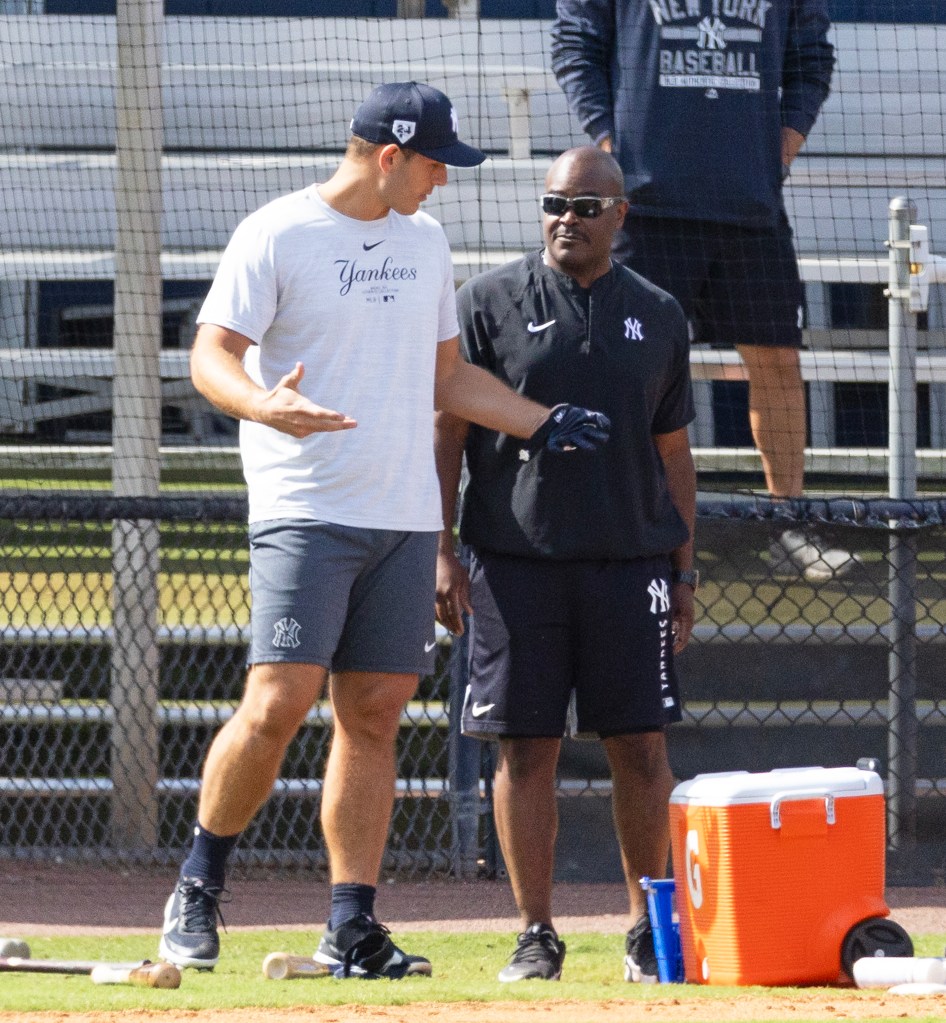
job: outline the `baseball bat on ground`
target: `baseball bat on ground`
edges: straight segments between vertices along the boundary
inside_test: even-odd
[[[156,962],[130,968],[108,964],[101,964],[94,967],[90,975],[92,982],[98,984],[128,984],[159,989],[178,989],[181,983],[181,972],[176,965],[166,962]]]
[[[90,975],[96,983],[126,983],[141,986],[166,988],[179,987],[181,978],[178,968],[168,963],[154,963],[148,960],[118,963],[105,963],[98,961],[47,959],[33,959],[14,957],[0,957],[0,972],[20,972],[77,975]]]
[[[332,972],[330,967],[317,961],[310,957],[294,955],[282,952],[273,952],[266,956],[262,965],[262,972],[267,979],[280,980],[307,977],[314,978],[328,976]]]

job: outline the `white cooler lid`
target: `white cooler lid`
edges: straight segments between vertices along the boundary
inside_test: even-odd
[[[805,792],[811,792],[813,798],[826,793],[836,797],[875,795],[884,793],[883,781],[877,773],[853,767],[828,768],[816,767],[778,769],[759,773],[741,771],[700,774],[677,785],[671,793],[670,802],[715,806],[769,802],[774,795],[791,792],[797,798],[803,798]]]

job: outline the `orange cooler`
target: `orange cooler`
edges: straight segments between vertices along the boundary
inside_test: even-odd
[[[676,786],[669,800],[676,897],[686,981],[718,985],[782,985],[836,983],[841,975],[841,947],[848,930],[865,919],[890,914],[884,899],[885,869],[885,812],[882,780],[876,773],[855,768],[811,767],[756,773],[742,771],[699,775]]]

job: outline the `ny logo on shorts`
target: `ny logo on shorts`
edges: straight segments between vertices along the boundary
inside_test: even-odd
[[[300,624],[293,618],[284,617],[275,623],[272,645],[278,648],[297,648],[300,644],[299,634],[301,630]]]
[[[665,579],[653,579],[650,583],[647,591],[651,598],[650,612],[654,614],[662,614],[668,611],[670,607],[670,591],[668,583]]]

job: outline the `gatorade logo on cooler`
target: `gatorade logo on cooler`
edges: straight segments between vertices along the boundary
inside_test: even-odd
[[[695,909],[699,909],[703,902],[703,895],[700,866],[697,860],[699,853],[699,836],[696,830],[687,831],[685,846],[686,852],[686,877],[691,903]]]

